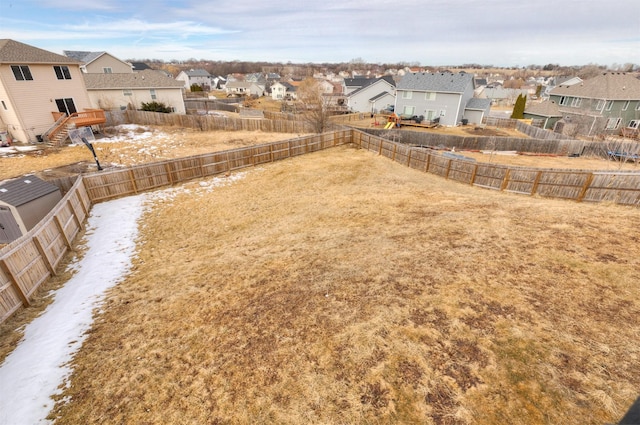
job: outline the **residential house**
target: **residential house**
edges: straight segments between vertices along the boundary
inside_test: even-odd
[[[476,101],[469,103],[473,99],[474,87],[473,75],[463,72],[458,73],[444,72],[431,73],[425,72],[423,73],[406,73],[396,86],[396,94],[395,113],[401,116],[422,116],[424,120],[430,121],[438,118],[441,125],[450,126],[458,125],[465,117],[468,105],[475,107],[469,111],[469,115],[474,115],[477,107]]]
[[[348,95],[352,92],[375,82],[377,82],[378,78],[356,77],[352,78],[343,78],[342,91],[343,95]],[[395,82],[392,76],[385,76],[380,78],[385,79],[388,83],[395,86]]]
[[[287,82],[277,82],[271,85],[271,96],[273,100],[289,100],[297,98],[296,93],[296,86],[291,85]]]
[[[106,52],[102,51],[98,52],[80,51],[70,51],[64,50],[63,54],[68,57],[77,60],[81,62],[81,70],[86,73],[134,73],[132,64],[121,60]]]
[[[613,133],[617,134],[624,128],[635,125],[640,118],[640,80],[634,76],[623,72],[606,72],[593,78],[571,85],[558,85],[549,92],[549,102],[556,103],[558,112],[562,119],[555,121],[549,121],[546,127],[565,134],[580,134],[588,136]],[[525,115],[535,115],[535,111],[525,109]]]
[[[188,70],[182,71],[176,77],[176,80],[183,82],[183,86],[187,91],[191,91],[191,87],[195,85],[199,87],[204,91],[210,91],[214,85],[212,80],[212,76],[206,70],[202,69],[192,69]]]
[[[384,109],[388,109],[395,104],[395,95],[396,89],[394,79],[386,78],[377,78],[372,81],[367,81],[367,84],[351,92],[347,96],[347,105],[352,112],[365,112],[374,114]]]
[[[185,114],[186,110],[183,98],[183,83],[173,79],[160,72],[153,70],[145,70],[136,73],[108,74],[84,74],[84,79],[91,103],[94,107],[108,110],[129,108],[138,109],[142,108],[142,103],[159,102],[170,108],[176,113]]]
[[[525,119],[540,120],[540,127],[546,129],[554,129],[555,123],[561,120],[563,115],[559,110],[559,108],[555,101],[545,101],[541,102],[528,104],[526,107],[523,115]]]
[[[103,111],[90,110],[92,106],[86,88],[80,61],[9,39],[0,39],[0,129],[7,129],[14,142],[35,143],[47,139],[63,125],[75,121],[75,125],[100,125],[106,122]]]
[[[228,97],[235,96],[253,96],[260,97],[264,95],[265,91],[265,86],[259,84],[255,82],[239,81],[228,81],[225,86],[225,90]]]

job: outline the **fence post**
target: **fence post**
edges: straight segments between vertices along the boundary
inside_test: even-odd
[[[426,174],[429,170],[431,155],[431,153],[427,152],[427,158],[425,162],[425,172]]]
[[[473,170],[470,181],[470,185],[472,185],[474,184],[477,173],[478,168],[478,164],[476,163]]]
[[[395,161],[396,153],[397,149],[397,145],[395,142],[393,145],[394,147],[392,157],[392,161],[396,162]]]
[[[169,179],[169,184],[172,185],[174,184],[169,165],[169,163],[165,163],[165,169],[167,173],[168,181]]]
[[[587,177],[579,195],[577,199],[576,198],[577,202],[581,202],[584,198],[588,189],[590,186],[592,182],[594,177],[593,173],[588,173]]]
[[[0,259],[0,268],[9,279],[11,286],[13,286],[22,302],[24,307],[29,307],[30,303],[27,297],[19,285],[17,280],[14,275],[10,270],[4,259]]]
[[[505,190],[508,184],[509,179],[510,175],[510,169],[507,169],[507,170],[503,179],[500,190],[503,191]]]
[[[445,175],[445,179],[447,179],[449,178],[450,168],[451,170],[451,165],[453,160],[451,159],[449,159],[447,165],[446,173]]]
[[[407,166],[407,167],[411,168],[411,157],[412,149],[410,146],[408,149]]]
[[[135,178],[132,169],[130,169],[128,174],[134,190],[134,193],[138,194],[137,190],[137,186],[135,182]]]
[[[32,239],[34,243],[34,244],[45,264],[50,273],[54,276],[58,275],[57,274],[53,265],[50,261],[48,256],[46,254],[44,247],[41,242],[39,238],[39,235],[34,235],[36,236]],[[66,237],[65,240],[67,240]]]
[[[537,191],[539,183],[540,180],[542,175],[542,171],[538,171],[532,187],[531,196],[533,196]]]

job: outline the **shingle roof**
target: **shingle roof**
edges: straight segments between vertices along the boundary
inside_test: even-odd
[[[562,117],[562,115],[559,111],[559,107],[555,102],[551,101],[544,101],[540,103],[534,103],[527,106],[524,112],[526,114],[548,117]]]
[[[106,53],[103,51],[99,52],[81,51],[66,51],[62,51],[66,56],[77,60],[86,64],[90,63]]]
[[[581,83],[570,85],[559,85],[550,91],[550,95],[563,95],[584,98],[614,100],[640,100],[640,80],[631,75],[620,72],[607,72],[593,78],[585,80]]]
[[[112,89],[156,88],[170,88],[183,87],[185,83],[173,79],[158,71],[152,70],[144,70],[136,73],[114,73],[108,74],[94,73],[89,73],[83,74],[87,90]]]
[[[441,72],[437,73],[428,73],[413,73],[405,74],[396,87],[399,90],[424,91],[455,93],[463,93],[469,86],[473,84],[473,75],[461,72],[459,73]]]
[[[373,101],[372,102],[382,98],[388,95],[392,96],[389,92],[385,91],[384,91],[369,99],[369,101]]]
[[[188,70],[183,71],[190,77],[208,77],[212,76],[205,70],[203,69],[192,69]]]
[[[0,63],[27,64],[43,63],[46,64],[52,63],[63,64],[79,64],[79,61],[66,56],[57,54],[9,39],[0,39]]]
[[[481,110],[485,110],[489,108],[491,103],[491,99],[471,98],[467,103],[465,110],[466,109]]]
[[[0,185],[0,201],[13,206],[18,207],[41,197],[59,190],[57,186],[42,180],[37,177],[32,175],[28,175],[5,183]]]

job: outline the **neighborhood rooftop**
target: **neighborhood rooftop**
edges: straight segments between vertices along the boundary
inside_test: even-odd
[[[464,72],[456,73],[447,72],[431,73],[423,72],[425,73],[409,73],[404,76],[397,85],[397,90],[428,91],[458,93],[463,93],[473,79],[473,75]]]
[[[61,64],[77,64],[80,62],[66,56],[57,54],[9,39],[0,39],[0,63],[27,64],[33,63],[44,64],[52,63]]]

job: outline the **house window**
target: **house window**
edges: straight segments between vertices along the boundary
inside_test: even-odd
[[[596,105],[596,110],[598,111],[602,111],[604,107],[605,103],[605,101],[603,100],[598,100],[597,104]]]
[[[573,98],[572,101],[571,106],[574,107],[580,107],[582,100],[582,98]]]
[[[11,66],[11,68],[13,72],[16,79],[16,80],[20,81],[29,80],[33,80],[33,78],[29,68],[30,67],[25,65],[21,65],[19,66]]]
[[[631,120],[629,123],[628,128],[635,129],[639,129],[640,127],[640,120]]]
[[[57,78],[59,80],[69,80],[71,79],[71,75],[68,66],[54,66],[54,70]]]
[[[625,111],[627,110],[630,104],[630,102],[628,99],[623,105],[622,110]]]
[[[58,108],[58,111],[67,114],[67,116],[71,116],[73,114],[77,112],[74,102],[72,98],[58,98],[60,99],[55,99],[56,104]]]
[[[151,99],[155,100],[157,98],[155,89],[150,89],[150,93]]]
[[[434,110],[429,110],[425,111],[426,116],[426,120],[429,121],[433,120],[434,119],[436,115],[436,111]]]
[[[412,116],[414,115],[414,106],[404,106],[403,111],[403,115],[407,115]]]
[[[621,118],[609,118],[606,123],[605,129],[608,130],[613,130],[618,129],[622,120]]]
[[[436,100],[436,93],[434,92],[426,92],[425,95],[425,100],[429,101],[433,101]]]
[[[614,103],[614,101],[612,100],[608,101],[607,101],[606,105],[606,109],[607,111],[611,111]]]
[[[405,99],[412,99],[412,92],[410,91],[403,91],[402,94],[402,98]]]
[[[103,73],[107,74],[111,74],[112,72],[112,68],[110,67],[103,67]]]
[[[126,96],[132,96],[132,90],[128,89],[123,89],[123,95]]]
[[[0,101],[4,110],[7,110],[7,107],[4,100]]]
[[[568,104],[568,99],[570,99],[566,96],[561,96],[559,103],[559,105],[564,106]]]

